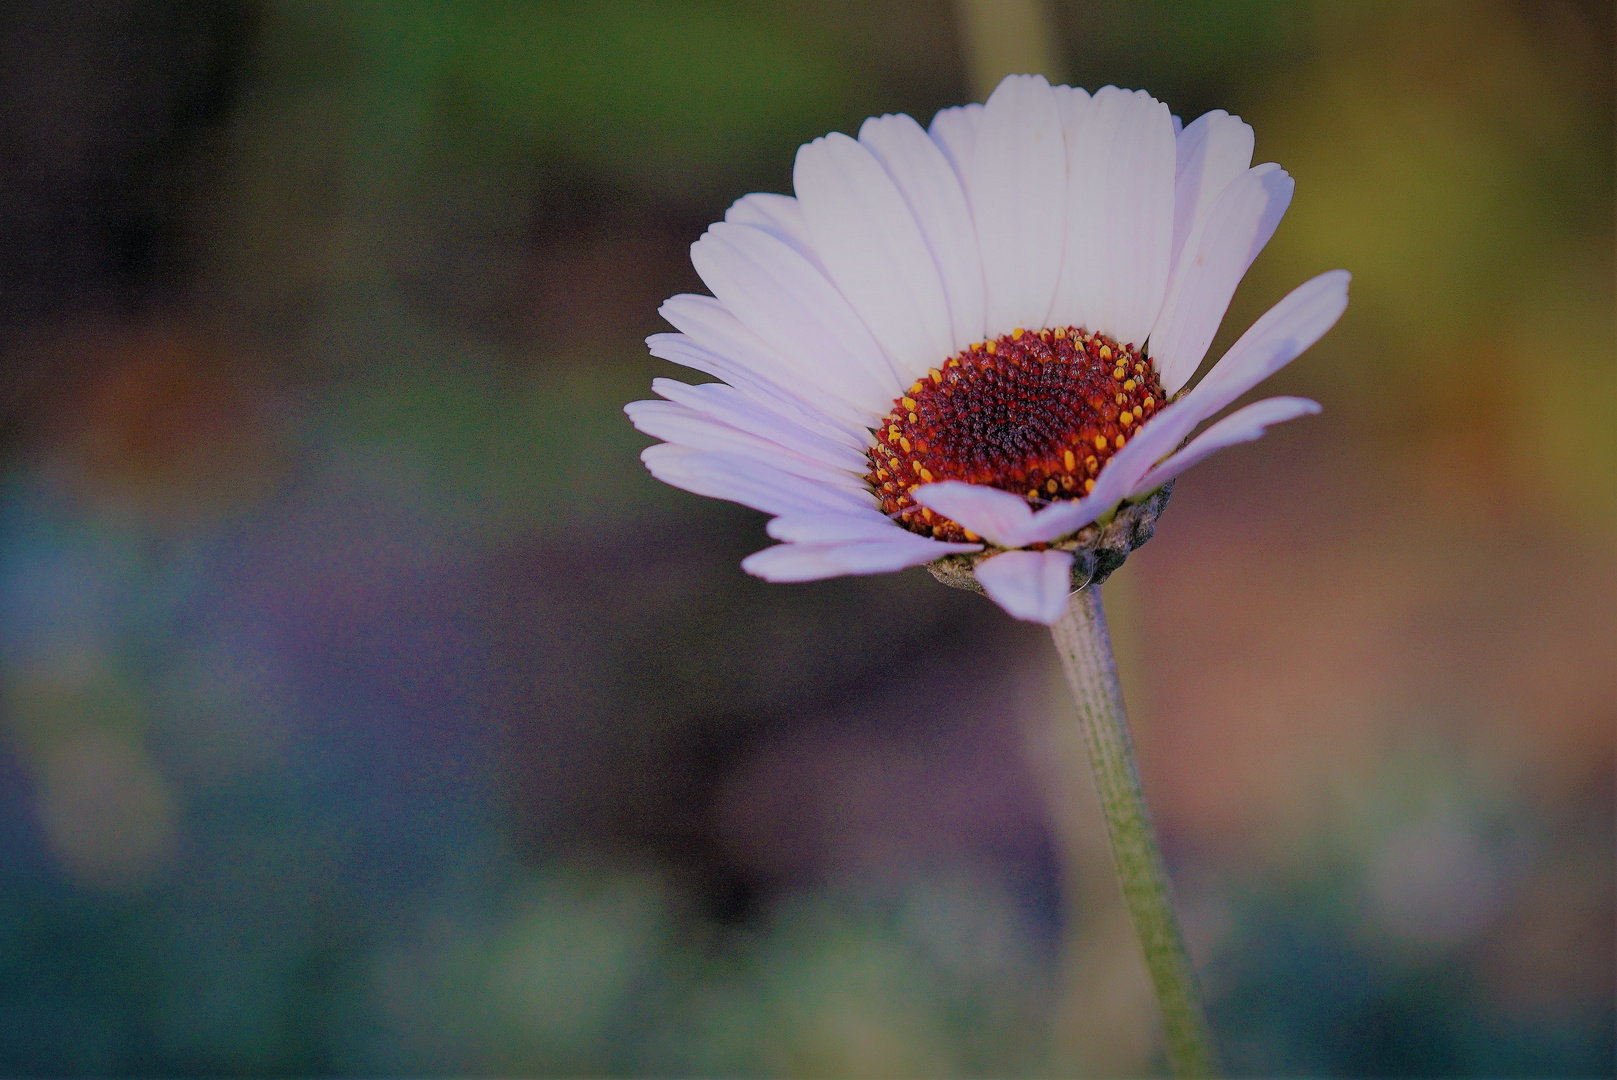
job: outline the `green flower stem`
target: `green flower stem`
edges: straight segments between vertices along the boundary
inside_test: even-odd
[[[1139,778],[1099,588],[1091,586],[1072,596],[1066,614],[1051,628],[1064,673],[1075,704],[1109,834],[1111,848],[1122,891],[1155,990],[1173,1074],[1177,1077],[1212,1077],[1219,1071],[1197,983],[1175,912],[1170,887]]]

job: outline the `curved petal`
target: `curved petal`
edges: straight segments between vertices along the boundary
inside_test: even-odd
[[[816,543],[856,541],[886,541],[895,542],[910,539],[924,539],[905,529],[876,510],[775,517],[766,528],[768,535],[780,541]]]
[[[1315,343],[1335,322],[1347,305],[1348,272],[1338,269],[1321,275],[1292,291],[1248,330],[1193,390],[1148,420],[1102,469],[1095,490],[1084,502],[1104,496],[1114,502],[1138,491],[1140,482],[1157,462],[1174,451],[1196,427]]]
[[[1216,413],[1308,349],[1336,323],[1348,304],[1349,271],[1337,269],[1320,275],[1299,286],[1255,322],[1179,404],[1194,404],[1198,422]]]
[[[784,473],[856,492],[869,489],[862,477],[848,470],[812,459],[783,447],[771,439],[744,432],[674,402],[648,400],[629,403],[624,410],[638,430],[674,445],[700,451],[737,455],[762,468],[776,469]]]
[[[976,140],[984,109],[983,104],[974,103],[940,110],[934,117],[928,131],[929,136],[939,148],[953,169],[970,205],[972,172],[974,168]]]
[[[1007,75],[986,103],[975,146],[969,192],[983,264],[987,300],[985,333],[991,337],[1021,327],[1041,329],[1053,300],[1062,262],[1067,200],[1066,155],[1060,111],[1054,90],[1042,76]]]
[[[919,486],[912,494],[916,501],[1001,547],[1016,548],[1030,541],[1023,539],[1023,534],[1033,520],[1033,514],[1024,497],[1000,489],[956,481],[943,481]]]
[[[801,207],[796,198],[772,193],[751,193],[737,200],[725,213],[724,220],[729,223],[753,226],[769,233],[791,246],[824,273],[824,268],[811,240]]]
[[[692,385],[665,378],[655,378],[652,383],[653,392],[737,429],[767,439],[813,460],[861,474],[869,469],[862,443],[852,443],[825,433],[823,426],[806,427],[778,411],[755,402],[733,386],[720,383]]]
[[[1228,184],[1250,167],[1255,135],[1250,126],[1223,110],[1214,110],[1199,117],[1177,134],[1174,223],[1172,260],[1176,264],[1190,234]]]
[[[692,264],[719,301],[750,330],[792,361],[796,372],[827,389],[840,389],[851,402],[879,413],[901,392],[901,384],[879,345],[833,284],[788,244],[760,229],[719,221],[692,246]]]
[[[809,383],[793,377],[784,364],[771,363],[762,355],[735,348],[736,343],[705,332],[706,343],[683,332],[652,335],[646,339],[650,355],[718,377],[764,406],[781,409],[805,425],[825,432],[859,449],[869,444],[871,426],[877,422],[875,415]],[[675,297],[663,306],[664,316],[672,322],[678,317],[687,326],[696,327],[697,323],[669,313],[675,300],[706,301],[738,332],[754,338],[711,297],[685,296]]]
[[[645,448],[640,457],[656,479],[695,494],[732,501],[770,514],[783,515],[857,511],[876,506],[872,496],[789,475],[731,454],[704,452],[664,443]]]
[[[937,264],[900,188],[868,147],[838,132],[799,147],[793,178],[794,188],[815,248],[832,281],[888,355],[904,385],[955,352],[949,310]]]
[[[1170,265],[1174,206],[1175,141],[1169,109],[1143,91],[1129,92],[1108,85],[1095,93],[1077,124],[1072,162],[1074,170],[1065,195],[1069,205],[1063,273],[1071,277],[1061,294],[1083,317],[1087,328],[1135,345],[1143,343],[1158,315],[1166,289]]]
[[[1038,551],[1009,551],[994,555],[978,563],[974,568],[975,576],[989,597],[1010,614],[1018,619],[1050,625],[1059,620],[1066,610],[1071,590],[1070,576],[1073,557],[1070,553],[1057,550]]]
[[[840,576],[884,573],[924,564],[951,553],[980,550],[980,545],[949,544],[914,536],[909,540],[812,543],[786,543],[763,549],[744,559],[741,566],[749,573],[772,582],[801,582]]]
[[[1321,406],[1311,400],[1292,397],[1277,397],[1260,401],[1240,409],[1207,428],[1182,449],[1172,455],[1148,472],[1131,494],[1143,494],[1162,486],[1182,472],[1222,449],[1260,438],[1269,426],[1307,415],[1313,415],[1321,412]]]
[[[941,278],[949,309],[953,355],[984,337],[984,290],[981,260],[969,207],[955,172],[941,150],[912,117],[900,114],[867,119],[859,131],[859,142],[870,150],[896,183],[924,237]],[[944,357],[936,357],[932,363],[939,364]]]
[[[1185,253],[1176,267],[1157,326],[1151,333],[1151,354],[1167,394],[1173,394],[1189,380],[1201,362],[1246,271],[1273,234],[1290,203],[1294,187],[1292,178],[1272,162],[1249,170],[1228,184],[1208,213],[1187,239]]]

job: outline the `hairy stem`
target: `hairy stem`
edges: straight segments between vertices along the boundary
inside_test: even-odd
[[[1119,882],[1155,990],[1172,1069],[1176,1077],[1204,1077],[1217,1075],[1216,1059],[1195,976],[1184,942],[1165,870],[1140,783],[1099,587],[1087,587],[1072,597],[1064,617],[1051,628],[1064,673],[1075,704],[1106,823]]]

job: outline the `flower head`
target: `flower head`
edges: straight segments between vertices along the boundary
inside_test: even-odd
[[[792,182],[797,196],[745,195],[692,246],[693,263],[714,296],[675,295],[660,311],[679,332],[650,337],[651,353],[723,380],[695,386],[660,378],[652,386],[665,400],[634,402],[626,410],[639,429],[665,441],[641,455],[658,479],[696,493],[733,500],[774,515],[767,532],[781,542],[744,560],[747,571],[772,581],[799,581],[931,564],[940,578],[977,585],[1015,617],[1051,624],[1062,614],[1071,588],[1107,572],[1149,534],[1168,482],[1207,455],[1320,407],[1302,398],[1268,398],[1234,412],[1184,444],[1194,429],[1318,340],[1346,308],[1348,273],[1334,270],[1303,284],[1256,322],[1193,388],[1186,391],[1246,270],[1272,234],[1291,199],[1293,180],[1274,163],[1251,167],[1252,129],[1219,110],[1184,126],[1149,94],[1105,87],[1093,95],[1034,76],[1008,76],[984,104],[942,110],[926,131],[904,114],[867,119],[857,140],[835,133],[800,148]]]

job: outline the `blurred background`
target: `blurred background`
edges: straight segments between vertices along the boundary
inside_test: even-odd
[[[1155,538],[1105,587],[1145,775],[1229,1067],[1241,1075],[1596,1075],[1613,1073],[1613,733],[1617,723],[1617,345],[1614,341],[1613,6],[1600,0],[1331,3],[1067,0],[1044,8],[934,2],[299,3],[276,0],[18,0],[0,11],[0,1069],[12,1074],[470,1073],[845,1076],[1150,1074],[1162,1065],[1153,1011],[1089,793],[1058,782],[1080,752],[1047,634],[923,573],[769,587],[736,566],[765,541],[760,514],[653,483],[621,406],[676,370],[644,353],[664,296],[700,289],[687,246],[743,192],[788,190],[796,145],[874,114],[978,101],[1003,71],[1033,65],[1081,85],[1146,87],[1186,118],[1223,107],[1254,124],[1258,153],[1298,178],[1294,207],[1238,294],[1213,354],[1298,281],[1339,265],[1355,272],[1352,306],[1326,339],[1263,389],[1318,397],[1326,410],[1184,476]]]

